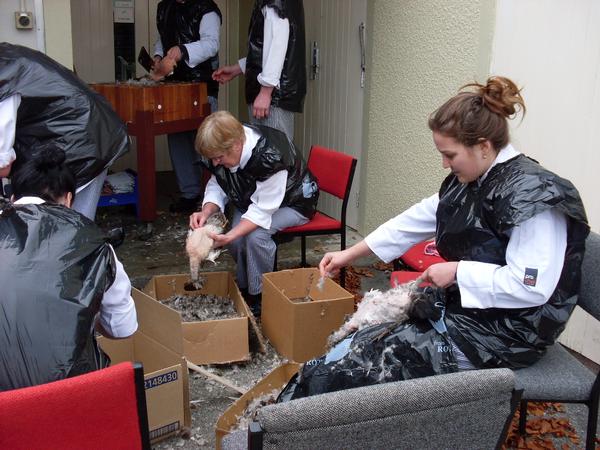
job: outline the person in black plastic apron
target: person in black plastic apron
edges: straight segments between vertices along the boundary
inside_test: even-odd
[[[212,174],[207,186],[201,211],[190,216],[190,227],[194,229],[203,226],[206,220],[213,212],[224,211],[226,203],[230,201],[234,207],[234,211],[231,230],[225,234],[213,236],[217,247],[229,245],[237,264],[237,281],[240,288],[247,293],[247,297],[256,314],[260,314],[262,283],[262,274],[273,270],[276,248],[272,236],[281,229],[306,223],[315,214],[319,191],[316,182],[294,144],[279,130],[263,126],[243,125],[228,112],[220,111],[208,117],[200,126],[196,141],[196,147],[203,157],[203,164]]]
[[[108,167],[129,149],[129,140],[125,126],[105,98],[93,91],[72,72],[42,53],[28,48],[7,43],[0,43],[0,176],[5,177],[17,170],[19,165],[34,157],[44,148],[62,149],[66,155],[66,161],[76,178],[77,194],[73,208],[94,221],[96,209]]]
[[[221,83],[225,83],[243,73],[245,77],[245,96],[250,118],[250,123],[272,127],[282,131],[292,140],[294,136],[294,113],[302,113],[306,90],[304,11],[302,0],[256,0],[251,15],[248,34],[248,49],[247,56],[241,59],[235,64],[221,67],[213,73],[213,78]]]
[[[473,91],[464,91],[449,100],[430,116],[429,125],[444,167],[452,170],[438,192],[385,223],[356,245],[343,251],[325,254],[319,266],[322,275],[330,275],[356,258],[373,253],[386,262],[400,256],[416,243],[435,236],[438,251],[447,262],[429,266],[423,278],[437,288],[429,298],[438,305],[445,303],[445,318],[438,322],[414,320],[401,325],[381,338],[382,326],[367,328],[356,333],[344,352],[328,355],[304,370],[296,395],[300,396],[362,385],[474,368],[503,367],[518,368],[533,364],[556,339],[564,327],[577,301],[585,239],[589,231],[584,208],[576,188],[568,181],[549,171],[516,150],[509,142],[508,119],[525,107],[519,89],[510,79],[491,76],[485,85],[472,84]],[[375,362],[364,356],[367,350],[380,358],[367,375],[363,365]],[[335,363],[340,372],[326,374]]]
[[[219,64],[218,52],[219,48],[220,30],[222,19],[221,12],[213,0],[163,0],[157,4],[157,16],[156,20],[159,37],[154,46],[154,67],[152,73],[153,79],[162,79],[166,77],[166,81],[185,82],[206,82],[208,99],[212,112],[216,112],[219,86],[212,78],[212,74]],[[199,160],[194,148],[195,130],[168,134],[169,153],[181,195],[179,199],[170,205],[170,211],[188,213],[194,212],[203,195],[202,172],[194,163]]]
[[[13,177],[14,203],[1,202],[0,208],[0,282],[3,287],[0,300],[0,391],[45,383],[84,373],[105,367],[108,361],[96,344],[94,334],[96,330],[108,338],[123,338],[132,335],[137,329],[136,311],[131,294],[130,281],[116,255],[99,228],[87,218],[70,208],[74,199],[76,183],[74,176],[65,163],[65,153],[59,149],[45,148],[33,159],[27,161]]]

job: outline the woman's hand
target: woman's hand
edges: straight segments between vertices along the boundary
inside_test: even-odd
[[[167,55],[159,61],[154,65],[153,70],[151,74],[151,78],[156,81],[161,80],[172,73],[178,62],[172,57]]]
[[[437,287],[444,288],[448,287],[456,282],[456,275],[458,264],[455,260],[454,262],[445,262],[431,265],[428,269],[426,269],[422,276],[424,282],[429,282]]]
[[[257,119],[263,119],[269,116],[273,87],[262,86],[258,94],[253,103],[252,108],[252,112],[253,116]]]
[[[0,168],[0,178],[7,177],[9,176],[11,170],[12,162],[7,165],[7,166]]]
[[[229,81],[242,73],[241,67],[236,62],[236,64],[221,67],[214,71],[212,75],[212,79],[222,84],[223,84]]]
[[[213,239],[213,248],[216,248],[225,246],[229,244],[234,240],[235,240],[235,237],[228,233],[227,234],[223,234],[207,233],[208,237],[212,239]]]
[[[191,215],[190,216],[190,220],[189,225],[192,230],[204,226],[205,223],[207,218],[201,210],[200,212],[196,212]]]
[[[177,46],[172,46],[168,51],[166,57],[170,58],[176,62],[179,62],[182,58],[183,54],[182,56],[181,49]]]
[[[337,273],[340,268],[349,265],[354,260],[360,257],[363,257],[372,254],[370,249],[364,240],[362,240],[353,246],[342,251],[332,252],[326,253],[319,264],[320,275],[323,277],[328,276],[332,276]]]
[[[203,226],[208,218],[214,213],[220,211],[220,207],[216,204],[211,202],[207,202],[203,204],[201,211],[193,213],[190,217],[189,225],[192,230]]]
[[[334,275],[338,272],[340,268],[345,266],[349,264],[352,260],[348,255],[346,250],[334,252],[326,253],[319,264],[319,268],[321,277],[325,277],[326,276],[330,277]]]

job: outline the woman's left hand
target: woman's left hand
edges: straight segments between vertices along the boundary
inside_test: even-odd
[[[213,247],[216,248],[225,246],[232,242],[232,241],[236,239],[231,235],[229,233],[225,234],[220,234],[208,233],[208,236],[214,241],[213,243]]]
[[[437,287],[444,288],[448,287],[456,282],[456,275],[458,264],[458,262],[448,262],[435,264],[426,269],[422,276],[424,282],[429,282]]]

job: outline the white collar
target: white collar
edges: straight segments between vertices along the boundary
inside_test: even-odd
[[[45,200],[36,196],[24,196],[12,203],[16,205],[35,204],[42,204],[46,202]]]
[[[498,153],[495,159],[489,169],[478,179],[478,183],[481,184],[488,174],[493,167],[497,164],[503,163],[511,159],[520,154],[520,152],[515,149],[512,144],[508,144],[508,145],[501,149]]]
[[[260,138],[260,134],[251,128],[244,126],[243,127],[245,135],[245,140],[240,157],[240,161],[239,165],[229,168],[230,172],[235,173],[239,168],[243,169],[252,155],[252,150],[255,148],[256,144]]]

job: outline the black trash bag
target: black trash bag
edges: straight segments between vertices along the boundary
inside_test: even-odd
[[[298,373],[281,392],[277,402],[282,402],[319,394],[357,387],[417,378],[458,371],[457,363],[443,323],[443,318],[436,322],[424,321],[414,321],[401,324],[389,323],[372,326],[359,331],[340,342],[324,356],[306,362]],[[430,290],[429,295],[443,296],[443,290]]]
[[[106,365],[94,339],[94,325],[105,291],[114,282],[115,266],[113,254],[99,228],[83,215],[63,206],[46,204],[14,205],[2,201],[0,210],[0,312],[0,391],[45,383],[96,370]]]
[[[129,149],[129,140],[125,125],[104,97],[90,89],[77,75],[42,53],[28,48],[7,43],[0,43],[0,101],[17,94],[21,95],[21,102],[17,112],[17,122],[14,146],[17,158],[12,170],[16,170],[26,160],[31,159],[45,147],[62,149],[65,153],[67,164],[76,176],[77,188],[82,186],[96,177]]]

